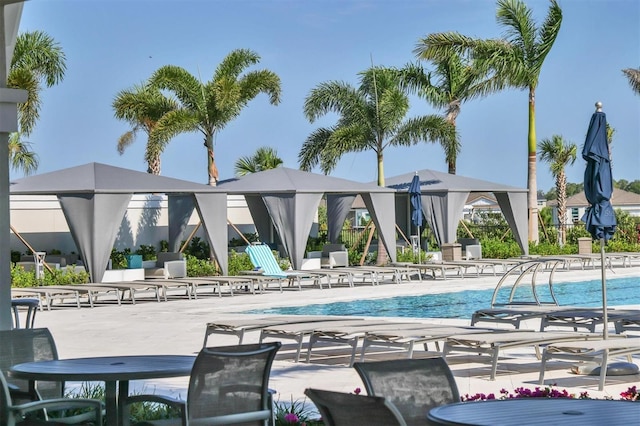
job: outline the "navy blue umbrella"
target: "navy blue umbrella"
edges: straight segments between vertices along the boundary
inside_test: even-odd
[[[613,236],[617,224],[614,212],[610,201],[613,190],[613,182],[611,170],[609,148],[607,139],[606,122],[606,116],[601,110],[602,105],[598,101],[596,112],[592,115],[582,153],[582,157],[587,163],[584,176],[584,187],[585,195],[590,205],[581,220],[585,222],[585,226],[594,239],[600,239],[602,279],[604,338],[608,338],[606,287],[606,274],[604,248],[605,242]]]
[[[410,200],[412,207],[412,222],[418,229],[418,263],[420,263],[420,253],[421,249],[420,238],[420,228],[422,224],[423,220],[422,204],[421,197],[421,190],[420,179],[417,171],[413,178],[409,187],[408,192]]]
[[[587,161],[584,177],[584,189],[589,205],[585,214],[582,219],[585,223],[586,228],[593,238],[608,241],[614,234],[616,227],[616,218],[610,201],[613,190],[613,184],[606,130],[606,115],[600,111],[596,111],[592,116],[582,153],[583,159]]]

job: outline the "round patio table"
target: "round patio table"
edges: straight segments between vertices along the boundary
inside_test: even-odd
[[[631,401],[588,399],[550,398],[518,398],[514,399],[457,403],[445,405],[431,409],[427,417],[430,425],[488,425],[493,426],[550,425],[554,424],[566,426],[575,425],[625,425],[638,424],[640,417],[640,403]]]
[[[195,356],[165,355],[142,355],[140,356],[117,356],[81,358],[31,362],[14,365],[9,371],[9,376],[32,381],[105,381],[105,416],[107,425],[121,425],[125,426],[129,424],[128,413],[121,406],[129,395],[129,380],[138,380],[186,376],[190,375]]]

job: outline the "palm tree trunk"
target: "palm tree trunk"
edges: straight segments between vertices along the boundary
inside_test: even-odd
[[[561,244],[564,245],[566,244],[566,175],[562,170],[558,175],[556,184],[558,204],[558,208],[559,228],[561,235]]]
[[[160,175],[161,173],[161,161],[160,156],[155,156],[153,159],[149,160],[148,164],[148,168],[147,172],[154,175]]]
[[[213,135],[208,133],[205,137],[205,142],[204,144],[207,149],[208,165],[208,180],[210,186],[217,186],[218,176],[219,178],[218,170],[215,161],[213,147]]]
[[[385,265],[388,261],[388,254],[384,245],[381,238],[381,233],[379,229],[378,236],[378,248],[376,262],[377,265]],[[378,186],[384,187],[385,185],[384,173],[383,160],[383,156],[382,151],[377,151],[378,175]]]
[[[538,243],[539,239],[538,228],[537,190],[536,167],[536,158],[537,154],[535,120],[535,89],[530,86],[529,93],[529,113],[528,152],[528,174],[527,179],[528,199],[528,221],[529,226],[528,233],[530,242]]]

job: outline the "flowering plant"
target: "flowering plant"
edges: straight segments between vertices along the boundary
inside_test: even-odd
[[[462,402],[474,401],[481,401],[498,399],[502,400],[520,398],[569,398],[588,399],[590,398],[587,392],[583,392],[576,396],[575,394],[571,394],[565,389],[561,390],[550,387],[540,388],[542,387],[536,387],[533,389],[529,389],[522,387],[516,388],[511,392],[501,388],[499,397],[492,393],[488,394],[480,393],[473,395],[466,394],[460,398]]]
[[[290,403],[282,403],[279,401],[274,402],[275,418],[275,422],[276,426],[310,426],[321,425],[323,424],[319,419],[315,419],[311,417],[317,417],[316,413],[312,412],[306,404],[306,398],[302,401],[293,401],[293,397]]]
[[[623,400],[635,401],[639,401],[640,403],[640,392],[638,391],[636,386],[632,386],[626,391],[621,393],[620,395]]]

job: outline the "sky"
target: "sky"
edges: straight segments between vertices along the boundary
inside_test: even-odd
[[[420,39],[433,32],[454,31],[477,38],[498,38],[504,35],[495,18],[495,0],[44,0],[25,1],[19,32],[42,30],[54,38],[65,52],[67,69],[63,82],[43,91],[40,118],[28,140],[40,158],[39,174],[95,161],[145,172],[144,151],[147,136],[142,132],[122,156],[116,150],[118,138],[131,127],[113,116],[112,101],[118,92],[147,80],[161,65],[177,65],[208,82],[222,59],[236,48],[252,49],[262,57],[258,65],[248,70],[268,69],[279,75],[282,89],[281,104],[272,106],[265,95],[259,95],[217,135],[214,146],[221,180],[233,177],[235,161],[265,145],[276,149],[285,167],[298,168],[298,154],[303,142],[316,128],[334,125],[338,116],[330,114],[311,124],[303,114],[303,102],[313,88],[326,81],[344,81],[357,87],[359,73],[374,65],[399,67],[416,60],[413,51]],[[560,33],[542,68],[536,95],[536,125],[538,142],[559,134],[581,150],[596,100],[602,102],[609,123],[616,131],[612,147],[613,178],[631,181],[640,179],[640,97],[633,92],[621,70],[640,67],[640,2],[636,0],[558,0],[564,14]],[[462,147],[456,174],[523,188],[527,187],[527,91],[509,89],[489,97],[464,103],[457,121]],[[162,175],[207,184],[207,158],[201,134],[189,132],[173,139],[162,154]],[[422,169],[447,172],[442,146],[431,142],[409,147],[389,147],[384,152],[384,169],[386,178]],[[344,155],[330,175],[363,182],[377,180],[376,154],[369,151]],[[546,192],[555,186],[548,164],[538,161],[538,189]],[[443,113],[414,96],[407,117]],[[580,158],[566,170],[569,183],[582,183],[585,162]],[[547,15],[548,0],[527,0],[538,23]],[[23,177],[22,172],[11,172],[12,179]]]

